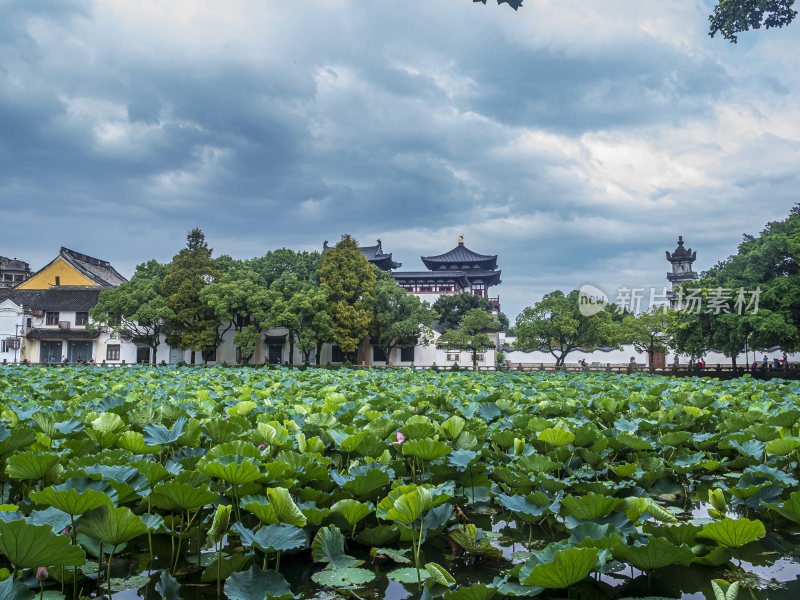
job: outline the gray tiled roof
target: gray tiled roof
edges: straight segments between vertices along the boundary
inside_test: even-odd
[[[373,246],[359,247],[359,251],[366,257],[368,261],[383,269],[388,270],[400,267],[402,264],[392,260],[392,253],[383,253],[381,241],[379,239],[376,245]]]
[[[104,260],[99,259],[62,247],[58,255],[72,265],[82,273],[99,285],[106,287],[114,287],[119,285],[127,280],[113,268],[109,262]]]
[[[443,254],[432,256],[425,256],[420,257],[427,267],[431,268],[431,264],[435,265],[443,263],[456,263],[467,264],[479,262],[483,263],[491,269],[494,269],[496,265],[497,255],[485,255],[479,254],[469,249],[461,242],[454,248]]]
[[[74,311],[85,312],[94,307],[97,303],[101,289],[97,288],[89,288],[56,287],[44,290],[20,290],[16,289],[0,290],[0,301],[9,299],[27,310]]]

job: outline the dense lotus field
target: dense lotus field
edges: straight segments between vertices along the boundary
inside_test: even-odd
[[[0,599],[104,597],[271,599],[308,598],[433,598],[479,600],[519,597],[570,598],[798,598],[800,507],[798,468],[800,386],[785,381],[670,379],[642,374],[624,377],[603,373],[566,374],[191,368],[0,367]]]

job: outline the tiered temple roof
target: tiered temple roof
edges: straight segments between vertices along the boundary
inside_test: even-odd
[[[368,261],[376,266],[380,269],[387,272],[402,266],[402,263],[393,261],[391,253],[385,254],[382,249],[382,243],[379,238],[375,246],[358,247],[362,254],[366,257]]]

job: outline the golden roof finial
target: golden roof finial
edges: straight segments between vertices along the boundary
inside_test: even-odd
[[[464,234],[461,234],[458,239],[458,244],[463,244]]]

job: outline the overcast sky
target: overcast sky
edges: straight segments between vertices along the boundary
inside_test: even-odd
[[[681,233],[699,256],[695,268],[704,269],[735,251],[743,233],[757,234],[767,221],[785,218],[798,198],[800,167],[800,26],[741,35],[738,46],[706,34],[711,1],[527,0],[521,10],[463,0],[86,0],[0,1],[0,255],[19,257],[39,269],[63,246],[109,260],[126,276],[149,257],[167,261],[184,245],[187,230],[201,226],[215,252],[245,259],[275,248],[316,249],[350,232],[365,246],[378,239],[409,271],[423,268],[419,256],[446,252],[463,232],[467,246],[478,253],[498,254],[503,283],[496,291],[510,317],[554,288],[573,289],[588,281],[605,287],[665,285],[666,258]]]

